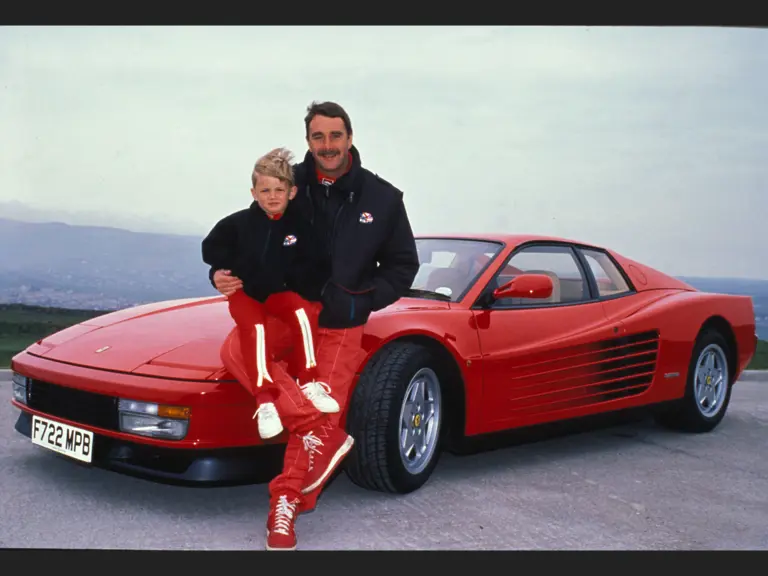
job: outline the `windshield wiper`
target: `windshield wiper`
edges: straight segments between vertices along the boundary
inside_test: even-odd
[[[421,289],[412,288],[408,290],[408,295],[413,296],[430,298],[438,300],[446,301],[451,302],[451,297],[437,292]]]

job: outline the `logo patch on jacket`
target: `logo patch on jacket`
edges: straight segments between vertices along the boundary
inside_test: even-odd
[[[370,223],[373,221],[373,217],[370,213],[366,212],[362,212],[359,221],[362,223]]]
[[[297,237],[293,235],[289,235],[285,237],[283,244],[285,246],[294,245],[297,241]]]

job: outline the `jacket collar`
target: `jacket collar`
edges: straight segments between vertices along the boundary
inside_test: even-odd
[[[353,191],[358,185],[359,178],[362,174],[362,167],[361,158],[359,152],[353,144],[350,150],[352,157],[352,165],[348,171],[336,180],[332,186],[345,192]],[[297,186],[301,187],[309,185],[312,186],[319,184],[317,177],[317,168],[315,160],[311,152],[307,151],[303,161],[294,167],[295,175]]]
[[[291,207],[291,201],[288,205],[285,212],[281,216],[277,217],[271,217],[259,206],[258,202],[254,200],[250,203],[249,210],[251,215],[257,218],[273,222],[284,220],[288,217],[290,217],[289,211]]]

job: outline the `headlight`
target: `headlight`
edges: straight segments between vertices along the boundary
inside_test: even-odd
[[[25,376],[14,371],[12,374],[12,382],[13,396],[15,400],[23,404],[27,404],[27,397],[28,383],[29,379]]]
[[[187,434],[191,410],[187,407],[168,406],[125,399],[120,399],[118,404],[120,428],[123,432],[152,437],[179,440],[183,439]]]

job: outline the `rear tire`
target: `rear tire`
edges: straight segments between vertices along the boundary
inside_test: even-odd
[[[732,388],[731,376],[732,370],[728,360],[729,356],[728,344],[723,336],[715,330],[707,329],[700,334],[694,346],[689,365],[684,397],[656,415],[657,422],[666,427],[677,430],[696,433],[710,432],[719,425],[726,413],[730,400]]]
[[[396,342],[384,348],[372,360],[362,374],[351,399],[347,420],[347,431],[355,438],[355,447],[348,457],[345,470],[353,483],[366,489],[401,494],[415,491],[427,482],[439,460],[444,433],[444,417],[446,406],[445,389],[441,381],[445,377],[433,354],[424,346],[410,342]],[[421,446],[424,450],[420,457],[403,453],[401,445],[405,436],[407,445]]]

